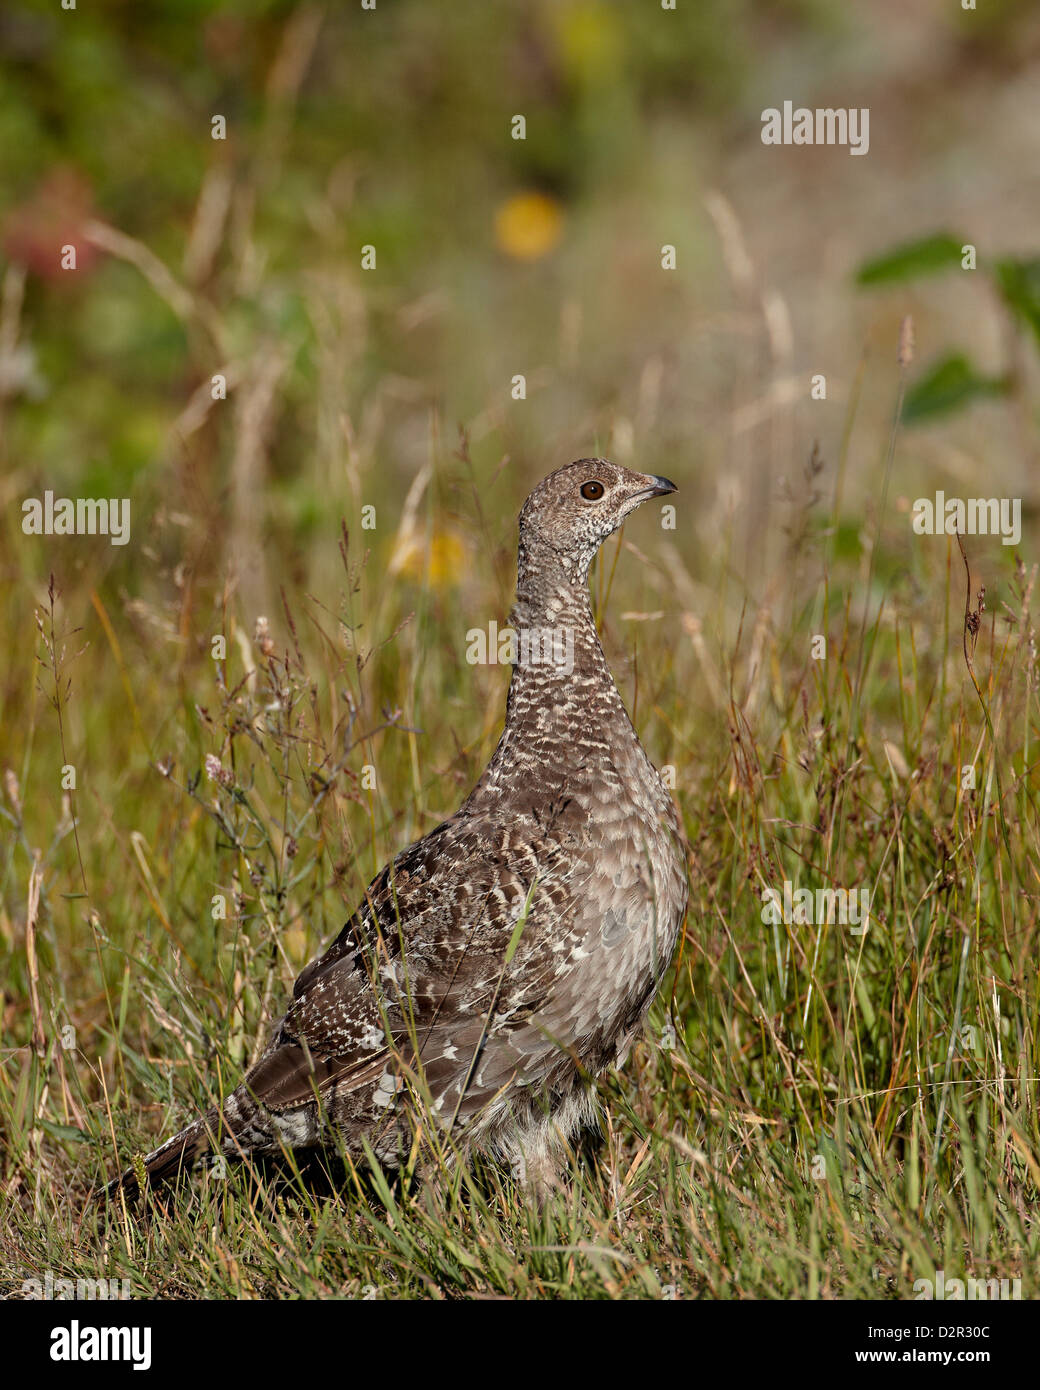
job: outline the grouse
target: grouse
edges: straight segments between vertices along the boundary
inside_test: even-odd
[[[550,473],[533,491],[520,512],[517,597],[512,619],[515,650],[502,735],[487,768],[457,813],[398,854],[371,882],[359,907],[327,950],[302,971],[264,1052],[231,1095],[143,1159],[149,1185],[164,1183],[204,1154],[264,1154],[337,1142],[361,1161],[368,1145],[380,1163],[394,1168],[410,1147],[417,1111],[450,1137],[454,1151],[490,1153],[539,1190],[552,1182],[564,1146],[595,1118],[594,1078],[624,1061],[669,962],[684,918],[688,892],[682,834],[674,802],[640,743],[604,657],[591,608],[587,572],[600,546],[643,501],[677,491],[671,481],[591,457]],[[138,1181],[131,1169],[100,1191],[137,1190]]]

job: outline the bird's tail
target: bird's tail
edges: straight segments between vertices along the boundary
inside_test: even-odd
[[[95,1189],[90,1201],[100,1203],[113,1200],[121,1190],[132,1201],[141,1193],[142,1183],[150,1189],[172,1182],[182,1171],[187,1171],[200,1156],[213,1151],[220,1142],[220,1136],[228,1133],[226,1120],[221,1111],[214,1108],[207,1112],[103,1187]]]

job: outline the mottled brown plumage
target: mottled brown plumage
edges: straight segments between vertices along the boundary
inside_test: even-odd
[[[263,1055],[220,1111],[212,1110],[145,1159],[153,1185],[215,1147],[231,1156],[323,1143],[332,1125],[349,1152],[361,1156],[363,1139],[390,1166],[410,1144],[409,1115],[417,1096],[461,1147],[493,1152],[536,1181],[543,1181],[558,1151],[593,1114],[589,1080],[623,1061],[674,950],[686,907],[687,888],[679,822],[673,801],[643,750],[606,664],[591,612],[587,580],[590,563],[601,544],[643,500],[674,491],[669,481],[589,458],[556,471],[535,488],[520,514],[517,600],[512,621],[519,640],[502,736],[487,769],[456,814],[397,855],[369,886],[364,901],[326,952],[305,968]],[[540,632],[556,636],[556,647],[523,640]],[[112,1185],[137,1185],[129,1173]]]

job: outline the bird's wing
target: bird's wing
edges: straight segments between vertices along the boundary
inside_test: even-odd
[[[244,1080],[249,1094],[271,1110],[304,1104],[329,1085],[359,1087],[381,1075],[391,1059],[422,1060],[430,1088],[466,1069],[464,1048],[472,1047],[476,1063],[493,1026],[508,1031],[518,1028],[550,998],[556,974],[586,931],[582,889],[593,868],[592,850],[581,843],[581,829],[563,815],[542,824],[522,818],[506,826],[477,817],[453,817],[399,855],[370,885],[364,902],[328,950],[301,973],[288,1010],[263,1057]]]

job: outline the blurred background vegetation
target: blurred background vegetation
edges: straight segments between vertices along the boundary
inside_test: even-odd
[[[6,258],[28,270],[16,360],[4,371],[6,503],[45,485],[93,496],[135,495],[137,545],[109,562],[132,567],[146,536],[163,560],[184,551],[171,511],[231,537],[236,491],[254,479],[234,477],[234,419],[252,400],[262,441],[255,532],[293,552],[300,579],[307,577],[329,507],[359,501],[348,486],[407,485],[427,457],[431,415],[451,438],[459,421],[469,429],[484,474],[505,454],[514,462],[487,501],[504,526],[529,477],[594,445],[684,474],[688,529],[705,541],[738,499],[759,533],[773,478],[800,468],[809,432],[832,458],[864,345],[881,351],[865,382],[865,408],[890,403],[894,325],[911,310],[925,362],[950,342],[969,349],[983,375],[1007,369],[1006,321],[982,274],[954,274],[898,295],[855,293],[852,276],[862,260],[919,235],[946,230],[977,245],[981,264],[1036,250],[1037,103],[1033,94],[1040,19],[1028,3],[985,4],[978,13],[931,1],[837,6],[794,0],[660,6],[567,0],[477,7],[244,4],[98,4],[65,13],[49,2],[4,7],[0,179]],[[838,148],[764,148],[759,139],[761,110],[788,97],[807,105],[870,106],[871,150],[864,158]],[[993,434],[994,405],[916,446],[901,465],[911,477],[956,459],[964,476]],[[120,256],[88,238],[92,219],[136,240],[177,282],[155,286],[127,246]],[[860,511],[875,482],[870,434],[853,447],[847,505]],[[244,385],[238,404],[210,410],[194,395],[222,368]],[[828,372],[828,407],[815,408],[804,385],[810,372]],[[79,244],[77,272],[61,271],[55,244]],[[528,377],[528,401],[511,402],[510,379]],[[660,246],[676,245],[677,270],[661,272]],[[209,138],[214,114],[227,118],[227,141]],[[376,247],[377,269],[361,271],[361,246]],[[527,139],[511,139],[513,114],[525,115]]]
[[[915,538],[908,513],[917,495],[1021,496],[1026,558],[1035,553],[1040,221],[1040,11],[1027,0],[992,0],[973,12],[938,0],[678,0],[677,7],[593,0],[434,6],[423,0],[336,4],[185,0],[59,5],[11,1],[0,15],[0,617],[7,655],[0,664],[0,906],[8,1192],[28,1193],[42,1170],[79,1192],[114,1156],[85,1108],[118,1084],[117,1124],[163,1130],[200,1098],[206,1056],[247,1057],[288,978],[331,933],[384,859],[457,805],[495,743],[507,673],[464,664],[465,630],[509,613],[518,505],[548,469],[595,452],[679,482],[677,531],[639,515],[593,579],[609,658],[655,761],[677,767],[677,793],[706,872],[697,918],[737,924],[687,957],[688,1042],[706,1076],[722,1054],[734,1086],[747,1058],[739,1004],[699,1029],[696,1002],[726,979],[739,994],[741,941],[777,1027],[810,1033],[820,1126],[831,1127],[834,1080],[881,1088],[902,1064],[896,1013],[900,952],[877,964],[852,1063],[839,1025],[813,1033],[810,980],[760,958],[759,873],[820,860],[775,838],[783,817],[795,841],[821,813],[798,780],[834,739],[832,798],[867,777],[882,809],[826,847],[829,881],[847,885],[883,875],[891,779],[926,778],[921,884],[988,822],[962,827],[956,769],[983,725],[959,650],[963,574],[946,537]],[[132,542],[23,536],[21,502],[51,489],[59,497],[131,497]],[[787,99],[806,106],[870,107],[870,150],[762,146],[760,112]],[[1005,651],[1026,587],[1010,547],[972,538],[974,581],[986,584],[985,650]],[[196,780],[207,753],[228,761],[257,800],[212,832],[212,797]],[[25,890],[37,850],[44,870],[38,944],[43,1033],[35,1050]],[[1034,880],[1022,936],[977,971],[981,1001],[994,971],[1020,983],[1036,936]],[[895,345],[909,313],[917,337],[886,505],[885,461],[900,377]],[[1033,797],[1031,687],[1014,686],[1022,744],[1006,754],[1006,778]],[[161,1072],[163,1029],[202,997],[197,1028],[180,1040],[192,1074]],[[806,1121],[783,1077],[752,1093],[764,1113]],[[810,633],[828,631],[837,659],[821,677],[806,663]],[[939,960],[934,1008],[954,992],[960,937]],[[883,1154],[903,1123],[887,1101],[872,1112]],[[234,939],[208,913],[218,886],[237,904]],[[66,1064],[52,1036],[71,1020],[81,1061]],[[241,848],[254,830],[270,859],[265,878]],[[995,920],[1012,892],[987,860]],[[855,646],[883,630],[869,681]],[[66,761],[78,768],[74,805],[59,782]],[[289,872],[285,844],[299,837],[302,873]],[[274,646],[253,642],[257,616],[267,616]],[[756,738],[767,746],[757,780],[747,759]],[[962,244],[977,247],[978,270],[960,268]],[[227,663],[212,661],[215,634],[228,638]],[[826,401],[809,397],[815,373],[826,374]],[[362,787],[362,764],[379,768],[375,791]],[[940,1065],[946,1023],[928,1035]],[[1031,1031],[1017,1060],[1033,1073]],[[180,952],[191,957],[191,1005]]]

